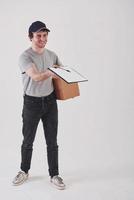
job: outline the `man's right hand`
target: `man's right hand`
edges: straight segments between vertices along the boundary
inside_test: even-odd
[[[43,72],[39,72],[34,64],[27,70],[26,69],[26,74],[31,77],[34,81],[40,81],[45,80],[51,76],[53,77],[51,78],[58,78],[58,76],[57,76],[52,72],[49,70],[48,69]]]
[[[52,76],[52,78],[57,79],[59,77],[57,75],[48,69],[44,72],[48,75],[48,77]]]

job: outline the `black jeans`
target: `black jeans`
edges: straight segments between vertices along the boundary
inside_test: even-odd
[[[51,177],[59,174],[58,167],[58,152],[57,137],[58,117],[58,111],[56,97],[54,92],[52,92],[49,96],[43,97],[36,97],[25,95],[24,96],[24,102],[22,114],[23,124],[22,132],[23,134],[23,142],[21,148],[21,169],[27,173],[30,168],[32,155],[33,145],[38,124],[41,118],[43,124],[43,128],[47,146],[47,155],[48,165],[49,169],[48,170]]]

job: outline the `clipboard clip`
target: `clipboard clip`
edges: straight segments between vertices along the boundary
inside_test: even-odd
[[[59,68],[68,72],[72,72],[69,70],[61,67]],[[65,65],[65,67],[66,67],[66,66]]]
[[[55,65],[54,65],[53,64],[54,68],[59,68],[68,72],[70,72],[72,71],[62,68],[62,64],[61,66]],[[63,66],[66,67],[68,66]]]

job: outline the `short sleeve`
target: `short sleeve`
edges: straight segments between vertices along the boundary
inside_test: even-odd
[[[63,65],[58,56],[55,54],[56,58],[56,62],[55,65],[59,65],[59,66]]]
[[[32,60],[31,59],[28,55],[22,54],[19,58],[19,63],[18,63],[21,71],[22,73],[27,71],[26,70],[32,66],[33,64]]]

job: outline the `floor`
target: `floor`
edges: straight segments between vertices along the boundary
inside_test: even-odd
[[[75,200],[73,199],[82,200],[86,199],[97,200],[134,200],[134,174],[129,171],[129,173],[125,173],[124,175],[118,171],[105,171],[105,172],[94,170],[94,171],[83,169],[72,170],[74,171],[69,170],[64,172],[64,180],[67,186],[65,190],[61,191],[51,186],[48,175],[44,175],[41,173],[37,173],[33,169],[28,180],[23,185],[19,186],[12,186],[12,180],[11,173],[13,176],[13,170],[11,169],[5,174],[1,172],[0,184],[1,192],[1,196],[6,200],[12,199],[15,200],[37,200],[37,198],[41,200],[45,199],[46,200],[53,200],[51,199],[58,200]]]

